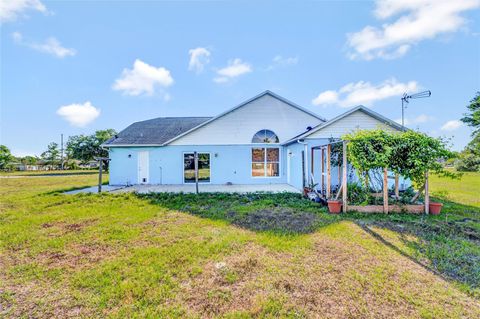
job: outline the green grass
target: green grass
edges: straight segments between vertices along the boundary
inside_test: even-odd
[[[325,209],[294,194],[230,194],[173,195],[97,194],[63,195],[60,191],[96,184],[96,174],[49,177],[0,179],[0,317],[12,318],[25,317],[100,317],[121,318],[144,317],[193,318],[203,317],[238,318],[368,317],[373,318],[398,317],[448,318],[478,317],[480,313],[478,294],[479,258],[478,242],[469,237],[478,234],[478,207],[473,202],[463,205],[455,202],[455,194],[440,199],[445,201],[444,214],[437,216],[387,215],[328,215]],[[477,221],[461,221],[467,218]]]
[[[473,206],[479,208],[480,206],[480,172],[464,172],[460,180],[454,180],[446,178],[440,178],[436,176],[432,176],[430,179],[431,189],[432,194],[464,205]]]

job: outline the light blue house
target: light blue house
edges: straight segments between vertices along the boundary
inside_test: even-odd
[[[199,152],[199,179],[200,183],[222,184],[289,184],[300,190],[312,179],[319,183],[321,189],[326,188],[326,145],[334,139],[339,139],[346,133],[359,129],[375,129],[380,127],[389,130],[403,130],[400,125],[362,106],[356,107],[329,121],[310,111],[269,91],[266,91],[215,117],[178,117],[158,118],[134,123],[103,145],[109,149],[110,163],[110,185],[158,184],[185,184],[194,182],[194,170],[193,153]],[[331,187],[340,184],[338,167],[331,166]]]

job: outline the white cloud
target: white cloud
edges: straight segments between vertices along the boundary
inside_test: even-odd
[[[311,102],[315,105],[321,105],[334,104],[338,103],[339,96],[337,92],[332,90],[328,90],[321,93],[315,98]]]
[[[295,65],[298,63],[298,57],[284,57],[280,55],[276,55],[272,60],[272,64],[269,66],[268,66],[267,70],[271,70],[276,68],[279,67],[284,67],[288,66]]]
[[[83,127],[87,125],[96,119],[100,114],[100,110],[92,105],[91,102],[88,101],[82,104],[73,104],[62,106],[58,109],[56,113],[70,123],[71,125],[79,127]]]
[[[361,104],[367,106],[373,105],[377,101],[396,96],[400,97],[404,93],[417,91],[419,87],[416,81],[412,81],[405,83],[398,82],[394,77],[374,86],[369,82],[360,81],[355,83],[349,83],[340,88],[338,91],[330,90],[321,93],[311,101],[313,105],[338,105],[341,107],[349,107]]]
[[[431,116],[424,114],[422,114],[414,118],[405,118],[404,121],[405,125],[416,124],[427,123],[425,122],[431,121],[435,119],[433,116]],[[402,120],[401,118],[394,120],[398,123],[401,124]]]
[[[449,120],[451,121],[447,121],[441,128],[442,131],[453,131],[459,128],[463,125],[461,121],[457,120]]]
[[[76,54],[76,50],[71,48],[64,48],[61,44],[56,38],[52,37],[47,38],[44,43],[38,43],[24,40],[23,35],[19,32],[13,32],[12,37],[15,43],[26,46],[30,48],[40,52],[49,54],[59,58],[63,58],[67,56],[73,56]]]
[[[190,58],[189,63],[189,70],[194,71],[198,74],[202,72],[204,68],[204,66],[210,62],[209,58],[211,54],[211,52],[205,48],[201,47],[197,47],[199,48],[191,49],[189,51]]]
[[[227,66],[216,71],[218,76],[214,78],[214,82],[219,83],[224,83],[229,81],[229,80],[244,74],[252,72],[252,68],[251,65],[245,62],[238,58],[234,59],[235,60],[230,60]]]
[[[24,12],[30,10],[38,11],[43,13],[47,13],[47,9],[43,3],[39,0],[2,0],[0,3],[0,22],[14,21],[20,16],[24,16]]]
[[[124,94],[136,96],[142,94],[152,95],[157,90],[171,86],[174,82],[169,70],[165,68],[152,66],[136,58],[133,65],[133,69],[124,69],[120,78],[116,79],[112,87],[115,90],[123,91]]]
[[[465,11],[480,7],[480,0],[387,0],[383,1],[377,0],[374,15],[381,20],[397,17],[395,21],[384,23],[381,27],[367,26],[358,32],[347,35],[347,44],[354,50],[348,55],[352,59],[361,59],[370,60],[375,58],[392,59],[405,55],[414,44],[427,39],[432,39],[439,35],[456,31],[465,25],[466,21],[460,14]]]

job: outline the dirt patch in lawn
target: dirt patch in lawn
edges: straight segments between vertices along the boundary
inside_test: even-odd
[[[78,271],[78,270],[86,267],[90,267],[94,264],[106,259],[111,258],[119,253],[115,248],[107,245],[95,243],[83,243],[81,244],[73,244],[62,251],[45,251],[36,256],[34,260],[41,265],[46,267],[47,269],[60,268],[66,268]]]
[[[249,243],[221,260],[211,261],[205,264],[201,273],[183,282],[177,301],[185,306],[192,314],[210,318],[239,312],[258,317],[271,316],[280,317],[294,314],[302,317],[349,318],[373,318],[418,317],[430,313],[438,313],[438,317],[475,317],[480,314],[480,304],[473,299],[453,288],[451,284],[427,271],[407,258],[385,247],[359,227],[351,223],[346,223],[344,230],[354,237],[335,238],[321,232],[312,235],[312,247],[292,252],[275,252],[255,243]],[[451,302],[454,297],[455,303]]]
[[[299,212],[292,209],[263,209],[242,214],[240,214],[234,211],[229,211],[227,214],[227,219],[231,220],[232,223],[243,228],[256,231],[276,231],[286,233],[309,233],[314,231],[321,221],[317,214],[306,212]]]

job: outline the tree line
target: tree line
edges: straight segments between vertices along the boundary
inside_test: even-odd
[[[60,146],[57,142],[52,142],[48,144],[45,151],[39,156],[34,156],[14,157],[8,147],[4,145],[0,145],[0,170],[13,170],[20,165],[41,165],[48,169],[59,169],[62,167],[65,169],[76,169],[87,165],[98,157],[108,157],[108,151],[100,146],[118,133],[113,129],[107,129],[105,130],[99,130],[90,135],[78,135],[70,136],[66,142],[63,159]],[[105,168],[108,168],[108,161],[104,161]]]

